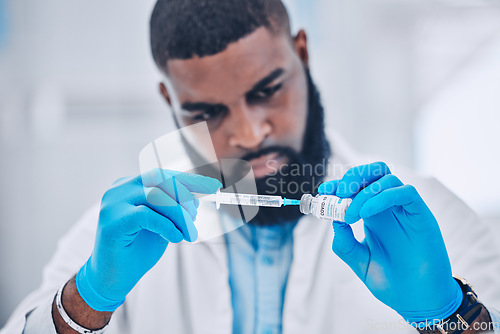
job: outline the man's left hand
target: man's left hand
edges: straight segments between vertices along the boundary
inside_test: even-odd
[[[376,298],[399,313],[407,322],[418,322],[437,319],[445,319],[458,309],[462,301],[462,291],[452,276],[450,263],[444,242],[436,219],[413,186],[404,184],[392,174],[385,163],[379,162],[352,168],[341,179],[323,183],[318,190],[320,194],[335,195],[341,198],[354,199],[346,212],[345,223],[333,221],[334,237],[332,249],[355,272]],[[362,218],[364,222],[365,239],[361,242],[355,239],[350,224],[357,223]]]

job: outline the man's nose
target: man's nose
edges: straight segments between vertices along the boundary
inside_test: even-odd
[[[271,134],[272,130],[272,127],[266,116],[265,112],[262,110],[257,110],[250,108],[246,105],[243,105],[231,110],[230,115],[231,120],[228,125],[229,133],[229,145],[233,147],[238,147],[246,149],[254,149],[258,148],[267,136]]]

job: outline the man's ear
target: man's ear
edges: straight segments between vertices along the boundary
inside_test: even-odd
[[[170,96],[166,87],[164,83],[161,82],[159,85],[161,95],[162,95],[165,100],[168,104],[170,108],[172,117],[177,128],[180,128],[179,123],[179,122],[176,116],[175,111],[172,105]]]
[[[307,44],[307,37],[305,32],[302,28],[293,39],[295,49],[299,57],[303,62],[308,69],[309,67],[309,60]]]
[[[170,107],[172,107],[170,96],[166,87],[165,84],[161,82],[159,85],[161,95],[162,95]]]

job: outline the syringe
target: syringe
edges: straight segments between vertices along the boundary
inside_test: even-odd
[[[290,205],[300,205],[300,200],[290,199],[284,198],[280,196],[259,195],[222,192],[221,193],[220,189],[214,194],[205,194],[193,193],[194,197],[199,199],[205,201],[215,202],[218,210],[221,204],[239,205],[243,205],[265,207],[278,207]]]

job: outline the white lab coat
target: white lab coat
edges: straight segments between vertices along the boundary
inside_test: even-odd
[[[217,334],[232,333],[232,311],[225,242],[222,236],[199,244],[170,244],[160,262],[144,276],[113,316],[107,333],[113,334],[118,333],[212,333]],[[417,333],[414,329],[405,325],[398,314],[374,298],[368,290],[349,268],[330,250],[333,236],[331,224],[308,216],[302,218],[294,230],[293,259],[286,288],[283,315],[283,333],[379,333],[383,332],[400,333]],[[493,239],[489,229],[462,201],[451,193],[435,179],[420,177],[406,170],[389,165],[392,171],[405,183],[414,185],[429,206],[439,222],[451,260],[453,272],[468,279],[475,287],[480,299],[485,302],[490,310],[492,306],[500,307],[500,256]],[[18,306],[1,334],[21,333],[25,325],[26,314],[34,309],[30,315],[26,333],[56,333],[52,323],[50,307],[56,290],[76,272],[92,252],[99,210],[99,206],[95,204],[59,242],[57,251],[45,269],[42,285]],[[331,141],[336,167],[331,177],[341,177],[347,167],[375,161],[358,156],[349,149],[338,135],[333,135]],[[218,215],[200,208],[199,219],[217,219]],[[354,225],[355,233],[359,239],[363,237],[362,221]]]

